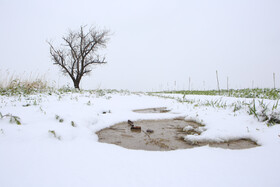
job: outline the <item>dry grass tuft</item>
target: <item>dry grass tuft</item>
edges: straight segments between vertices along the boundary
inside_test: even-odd
[[[22,76],[23,77],[13,74],[15,73],[11,74],[8,70],[4,72],[0,70],[0,92],[2,95],[5,94],[13,95],[15,94],[24,93],[29,94],[35,92],[40,92],[48,89],[48,82],[46,81],[44,76],[40,76],[38,75],[34,77],[33,77],[31,72],[30,75],[26,77],[24,72]]]

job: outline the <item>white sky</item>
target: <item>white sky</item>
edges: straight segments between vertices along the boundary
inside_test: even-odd
[[[80,25],[96,25],[102,28],[109,28],[113,34],[106,50],[108,64],[96,67],[90,75],[82,80],[81,87],[86,89],[107,88],[138,90],[148,91],[162,89],[174,89],[176,80],[176,89],[188,89],[189,77],[191,77],[191,89],[209,89],[216,88],[216,70],[218,70],[221,88],[226,88],[226,80],[229,76],[229,88],[239,88],[252,87],[252,80],[255,87],[273,87],[273,71],[276,75],[276,86],[280,88],[280,0],[174,0],[170,1],[158,0],[143,0],[139,1],[125,0],[104,0],[100,1],[88,0],[47,0],[43,1],[29,0],[0,0],[0,22],[1,26],[0,33],[0,76],[6,76],[7,69],[12,74],[18,74],[24,77],[31,74],[45,76],[50,82],[54,81],[61,86],[67,79],[72,87],[72,82],[66,77],[60,75],[58,67],[53,65],[49,54],[49,48],[45,40],[50,39],[59,43],[63,35],[67,33],[67,29],[78,29]]]

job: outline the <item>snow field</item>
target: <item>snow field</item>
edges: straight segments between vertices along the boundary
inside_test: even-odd
[[[180,103],[173,99],[167,99],[143,95],[106,94],[103,98],[93,94],[86,93],[82,94],[74,93],[60,95],[38,95],[23,97],[10,97],[0,96],[0,112],[4,115],[9,113],[20,117],[21,125],[11,124],[8,117],[0,118],[0,186],[245,186],[279,186],[278,171],[280,167],[279,157],[280,153],[280,129],[279,125],[268,127],[262,122],[249,115],[242,109],[233,113],[231,108],[218,108],[207,106],[194,106],[195,104]],[[134,121],[142,119],[162,119],[178,117],[183,117],[205,124],[200,136],[190,135],[185,138],[189,140],[201,140],[222,141],[239,138],[250,138],[262,146],[256,148],[243,150],[230,150],[210,147],[206,146],[197,148],[164,152],[160,152],[136,150],[130,150],[114,145],[99,143],[95,132],[101,129],[129,119]],[[132,112],[132,110],[153,107],[167,107],[171,109],[170,113],[145,114]],[[190,98],[203,100],[204,96],[187,96]],[[243,101],[241,99],[222,98],[229,102],[233,100]],[[31,106],[22,106],[29,103]],[[73,120],[75,127],[71,126]],[[63,118],[63,122],[58,121]],[[51,131],[55,131],[55,135]]]

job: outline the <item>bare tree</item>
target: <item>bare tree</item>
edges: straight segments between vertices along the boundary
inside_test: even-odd
[[[72,31],[70,30],[67,36],[62,37],[64,44],[63,42],[59,48],[55,48],[51,42],[47,42],[50,46],[50,52],[53,62],[54,60],[54,65],[58,65],[61,69],[63,73],[69,75],[73,82],[75,88],[80,89],[79,85],[81,80],[84,75],[89,74],[92,70],[92,65],[97,64],[102,64],[106,63],[105,57],[100,57],[98,53],[97,54],[98,50],[102,48],[106,48],[106,45],[109,39],[109,30],[99,30],[94,27],[89,28],[89,30],[85,33],[85,26],[81,26],[79,31]]]

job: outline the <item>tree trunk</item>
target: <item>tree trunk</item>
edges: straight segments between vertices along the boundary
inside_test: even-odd
[[[74,84],[74,86],[75,88],[80,90],[79,85],[80,82],[76,80],[73,80]]]

